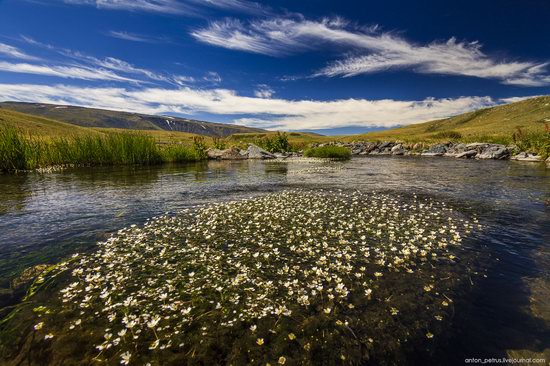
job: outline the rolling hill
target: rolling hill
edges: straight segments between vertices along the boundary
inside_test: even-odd
[[[157,116],[141,114],[71,106],[34,103],[10,102],[0,102],[0,109],[7,109],[68,123],[84,127],[106,128],[182,132],[215,137],[224,137],[236,133],[251,133],[264,132],[264,130],[235,125],[200,121],[183,118],[166,116]]]
[[[503,139],[511,139],[512,135],[520,129],[524,132],[545,132],[545,124],[550,124],[550,96],[536,97],[513,103],[478,110],[439,120],[422,123],[386,130],[351,136],[346,136],[346,140],[354,139],[379,140],[426,141],[432,141],[450,139],[485,142]]]
[[[80,136],[94,134],[101,134],[101,132],[88,128],[78,126],[63,122],[58,121],[51,119],[0,108],[0,126],[8,126],[22,131],[23,133],[42,138],[52,138],[74,136]]]

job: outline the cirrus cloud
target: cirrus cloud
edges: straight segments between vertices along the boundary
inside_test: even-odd
[[[390,32],[381,32],[379,27],[362,27],[354,26],[342,18],[326,18],[319,21],[312,21],[299,16],[292,18],[276,18],[257,20],[246,23],[233,19],[212,22],[206,27],[192,31],[191,35],[201,42],[220,47],[278,57],[326,46],[337,46],[351,55],[338,60],[315,72],[312,76],[345,77],[378,72],[394,69],[406,69],[414,72],[428,74],[456,75],[498,80],[504,84],[527,86],[541,86],[550,85],[550,76],[547,69],[549,62],[515,61],[497,59],[486,54],[478,42],[459,42],[454,37],[445,42],[434,41],[428,44],[416,44]]]

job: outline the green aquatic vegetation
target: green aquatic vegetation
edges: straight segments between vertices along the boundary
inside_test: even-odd
[[[321,147],[317,147],[306,149],[303,155],[307,157],[324,158],[328,158],[342,160],[347,160],[351,158],[351,152],[348,148],[344,147],[334,146],[325,146]]]
[[[442,203],[414,196],[410,198],[378,193],[294,190],[270,194],[260,197],[190,208],[177,215],[154,217],[141,227],[134,225],[119,231],[90,254],[75,255],[70,262],[57,267],[59,271],[70,270],[72,275],[56,299],[44,303],[36,315],[32,340],[41,351],[28,356],[35,363],[60,361],[78,363],[94,360],[126,364],[318,364],[355,363],[391,357],[402,350],[407,340],[429,342],[439,334],[451,310],[453,289],[464,270],[462,242],[477,226],[477,219],[469,219]]]

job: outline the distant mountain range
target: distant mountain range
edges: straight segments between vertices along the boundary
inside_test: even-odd
[[[84,127],[109,128],[140,130],[154,130],[183,132],[214,137],[225,137],[237,133],[250,133],[267,132],[264,130],[236,125],[201,121],[184,118],[165,116],[157,116],[141,114],[71,106],[36,103],[10,102],[0,102],[0,108],[43,117]]]

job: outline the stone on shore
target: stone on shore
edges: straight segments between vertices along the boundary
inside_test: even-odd
[[[479,153],[477,154],[476,158],[479,159],[491,159],[498,160],[507,159],[510,155],[511,153],[505,146],[501,145],[490,145],[485,148]]]
[[[456,158],[474,158],[478,154],[477,150],[468,150],[455,155],[452,155]]]
[[[277,158],[277,156],[263,149],[258,146],[253,144],[249,144],[247,149],[243,154],[247,155],[249,159],[273,159]]]
[[[448,148],[449,147],[445,144],[435,144],[437,145],[432,145],[429,149],[421,153],[422,156],[442,156],[447,152]]]
[[[392,155],[404,155],[406,151],[401,144],[399,144],[392,147],[391,150]]]
[[[248,157],[245,153],[245,155],[241,154],[240,150],[234,147],[230,147],[232,148],[222,150],[218,149],[211,149],[207,150],[207,154],[209,159],[222,160],[238,160],[247,159]]]
[[[538,162],[543,161],[543,157],[529,152],[521,152],[516,155],[511,157],[510,159],[513,160],[529,162]]]

